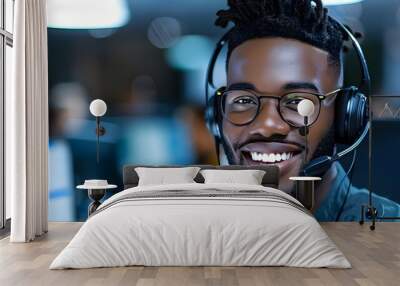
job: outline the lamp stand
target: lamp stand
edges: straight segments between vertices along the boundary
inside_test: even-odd
[[[100,117],[97,116],[96,119],[96,138],[97,136],[96,145],[96,160],[98,165],[100,160],[100,154],[99,156],[100,150],[100,136],[103,136],[106,132],[105,128],[101,126],[100,125]]]
[[[376,219],[378,218],[378,214],[377,209],[373,206],[372,199],[372,137],[373,125],[372,100],[370,95],[368,100],[369,106],[369,120],[370,124],[368,142],[368,186],[369,190],[368,203],[367,205],[361,205],[361,217],[359,222],[360,226],[364,224],[365,218],[371,220],[370,230],[375,230]]]
[[[305,150],[303,162],[303,166],[305,166],[307,160],[308,154],[308,118],[306,115],[304,118],[304,128],[305,144]]]
[[[396,217],[380,216],[378,212],[377,208],[374,207],[372,199],[372,192],[373,194],[372,185],[372,155],[373,147],[372,143],[373,125],[372,99],[372,96],[369,96],[369,119],[370,127],[369,131],[368,160],[369,164],[368,169],[368,174],[369,178],[368,183],[369,193],[368,200],[368,204],[361,205],[361,217],[359,222],[362,226],[366,219],[371,220],[370,230],[375,230],[377,220],[381,221],[390,220],[400,220],[400,217]]]

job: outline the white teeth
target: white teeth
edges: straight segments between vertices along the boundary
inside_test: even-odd
[[[273,163],[278,162],[285,161],[293,157],[295,155],[291,152],[285,153],[275,153],[277,154],[271,153],[270,154],[264,153],[254,152],[250,152],[251,157],[253,161],[260,161],[264,162]]]
[[[263,153],[265,154],[262,155],[262,161],[264,162],[268,162],[268,154]]]
[[[269,161],[273,163],[274,162],[276,161],[276,155],[272,153],[272,154],[269,155]]]

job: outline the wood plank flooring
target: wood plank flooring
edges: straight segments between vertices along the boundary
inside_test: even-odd
[[[229,286],[300,285],[359,285],[363,286],[378,285],[387,286],[400,285],[400,223],[387,223],[377,223],[377,229],[373,232],[369,230],[368,224],[361,226],[356,223],[322,223],[323,227],[332,239],[344,253],[352,264],[353,268],[348,270],[334,269],[313,269],[278,267],[132,267],[77,270],[48,270],[49,264],[80,228],[81,223],[50,223],[48,234],[29,244],[10,244],[8,238],[0,240],[0,286],[7,286],[27,285],[31,286],[42,285],[70,286],[79,285],[125,285],[148,286],[176,286],[185,285],[208,286],[224,285]]]

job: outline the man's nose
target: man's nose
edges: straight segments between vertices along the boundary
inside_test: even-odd
[[[273,135],[280,135],[286,136],[289,132],[291,128],[289,124],[283,120],[278,110],[277,103],[271,100],[266,100],[262,105],[259,114],[256,118],[252,123],[250,127],[251,129],[250,133],[253,134],[261,135],[265,137],[270,137]]]

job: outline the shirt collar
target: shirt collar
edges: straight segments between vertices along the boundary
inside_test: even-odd
[[[339,211],[346,197],[347,190],[350,182],[345,171],[339,162],[334,162],[331,167],[336,168],[336,176],[331,185],[330,189],[328,193],[322,202],[320,206],[316,211],[314,215],[320,221],[335,221]]]

